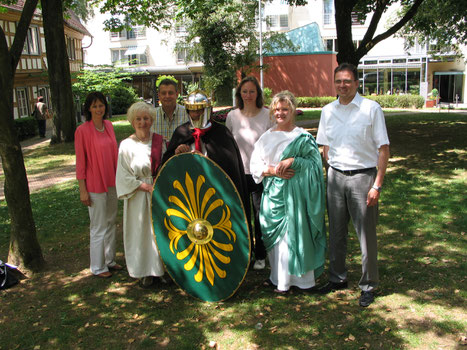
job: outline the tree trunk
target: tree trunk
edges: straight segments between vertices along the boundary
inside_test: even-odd
[[[216,89],[215,94],[216,105],[219,106],[231,106],[233,101],[232,100],[232,96],[233,82],[230,78],[228,81],[224,81],[224,83]]]
[[[75,113],[73,103],[73,97],[71,85],[71,79],[69,62],[64,32],[63,7],[62,0],[41,0],[43,19],[48,65],[49,82],[51,90],[52,102],[54,113],[54,134],[52,138],[52,143],[61,142],[61,137],[62,133],[65,142],[73,142],[76,125]]]
[[[33,271],[38,271],[43,267],[44,263],[41,249],[37,239],[35,224],[32,213],[28,184],[21,147],[16,132],[13,114],[13,84],[16,67],[20,57],[30,22],[38,0],[26,0],[21,18],[18,24],[13,45],[8,49],[4,32],[0,30],[0,74],[0,115],[0,154],[2,161],[2,165],[5,176],[4,191],[11,223],[10,242],[8,261],[13,264],[17,265],[22,269]]]
[[[355,0],[335,0],[335,19],[336,27],[338,52],[337,57],[338,64],[345,63],[351,63],[358,67],[359,57],[356,56],[356,51],[352,39],[352,11],[355,4]]]

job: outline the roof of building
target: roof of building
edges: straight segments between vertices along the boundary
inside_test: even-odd
[[[65,24],[69,27],[76,30],[84,35],[91,36],[91,35],[85,27],[81,22],[76,14],[71,10],[66,11],[67,14],[64,19]],[[9,5],[3,4],[1,5],[2,7],[21,12],[24,6],[25,0],[19,0],[14,4]],[[35,14],[36,15],[40,16],[42,11],[36,7]]]
[[[287,38],[291,41],[294,46],[296,50],[291,50],[286,48],[282,48],[276,47],[270,52],[265,52],[265,55],[291,55],[316,53],[320,52],[321,53],[325,51],[323,41],[320,32],[319,27],[317,23],[314,22],[294,29],[284,33]]]

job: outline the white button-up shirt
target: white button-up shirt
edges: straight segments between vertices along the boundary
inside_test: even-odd
[[[384,114],[379,104],[371,100],[362,97],[357,93],[352,101],[347,105],[343,105],[337,100],[325,106],[322,111],[316,140],[318,144],[322,145],[329,146],[328,159],[329,165],[340,170],[352,170],[368,168],[377,166],[378,160],[378,149],[383,145],[389,145],[389,141],[385,124]]]

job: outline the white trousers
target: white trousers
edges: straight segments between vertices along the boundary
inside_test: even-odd
[[[118,201],[115,187],[110,187],[106,193],[89,193],[92,203],[91,207],[88,207],[90,219],[90,269],[92,273],[96,275],[109,270],[108,268],[116,264],[115,260],[116,242],[116,218],[118,205]]]

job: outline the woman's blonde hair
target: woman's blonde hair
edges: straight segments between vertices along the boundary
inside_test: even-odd
[[[153,122],[155,121],[156,111],[156,109],[151,105],[145,102],[140,101],[135,103],[130,106],[127,112],[127,119],[131,125],[136,116],[139,112],[146,112],[151,118]]]
[[[274,118],[274,112],[277,105],[281,102],[286,102],[288,105],[292,116],[295,118],[295,114],[297,106],[297,102],[295,96],[289,91],[287,89],[276,94],[272,99],[270,106],[269,105],[270,111],[270,116],[273,120]]]

